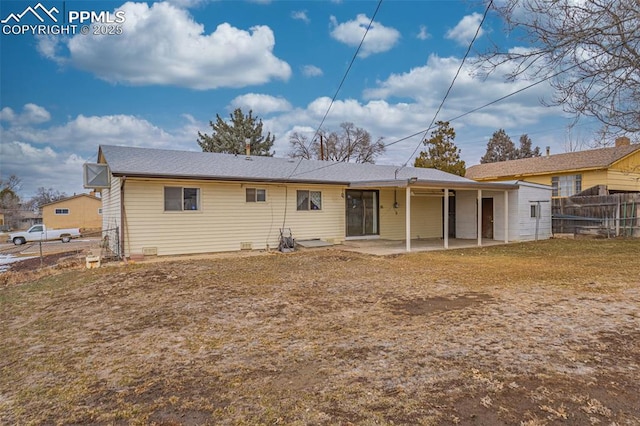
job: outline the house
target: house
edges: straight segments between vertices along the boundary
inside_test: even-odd
[[[405,241],[407,251],[411,251],[411,239],[442,239],[443,248],[448,248],[449,237],[471,239],[481,246],[483,237],[507,242],[550,237],[550,190],[548,186],[516,182],[487,183],[475,181],[433,169],[350,163],[139,148],[103,145],[99,147],[97,164],[85,164],[85,187],[97,188],[102,192],[103,230],[118,230],[109,237],[110,244],[122,247],[124,256],[192,254],[278,247],[281,230],[290,229],[296,240],[320,239],[332,243],[340,243],[350,239],[379,239]]]
[[[30,210],[20,209],[13,213],[13,222],[16,227],[12,226],[12,228],[17,229],[27,229],[34,225],[43,223],[42,216],[39,212],[35,212]]]
[[[43,222],[47,227],[52,229],[73,228],[81,228],[84,230],[100,230],[102,226],[102,200],[93,194],[79,194],[73,196],[58,200],[41,206]]]
[[[475,165],[467,169],[466,177],[477,181],[488,182],[519,180],[553,186],[553,197],[568,197],[597,186],[604,186],[609,193],[632,192],[640,192],[640,144],[630,144],[629,138],[619,138],[613,147],[550,155],[548,151],[546,156]]]

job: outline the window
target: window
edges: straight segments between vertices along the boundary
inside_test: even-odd
[[[533,204],[530,207],[530,217],[533,218],[537,218],[538,216],[538,212],[537,205]]]
[[[321,191],[315,191],[297,190],[297,210],[321,210],[322,205],[321,198]]]
[[[99,208],[98,210],[98,214],[101,215],[102,215],[102,208]]]
[[[246,188],[246,202],[266,202],[266,190],[264,189],[252,188]]]
[[[194,211],[199,210],[199,195],[200,191],[199,188],[168,187],[167,187],[164,187],[164,211]]]
[[[582,176],[579,174],[575,175],[552,176],[552,197],[568,197],[576,194],[582,191],[582,186],[581,181]]]
[[[40,226],[35,226],[28,232],[33,233],[39,233],[43,232],[43,226],[39,225]]]
[[[55,215],[68,215],[69,213],[69,209],[67,208],[58,208],[60,209],[55,209]]]

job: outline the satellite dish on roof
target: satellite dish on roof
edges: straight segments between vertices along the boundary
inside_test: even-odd
[[[110,175],[107,164],[85,163],[83,166],[83,178],[84,188],[90,188],[94,189],[109,188],[110,186]]]

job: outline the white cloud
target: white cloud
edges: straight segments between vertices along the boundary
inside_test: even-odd
[[[165,0],[169,3],[181,8],[193,8],[198,7],[211,1],[213,0]]]
[[[316,77],[321,76],[323,75],[323,71],[319,67],[312,65],[306,65],[302,67],[302,72],[305,77]]]
[[[45,126],[35,118],[43,119],[39,114],[44,108],[28,103],[23,110],[30,112],[17,115],[7,106],[0,112],[0,116],[8,125],[0,127],[0,169],[3,177],[14,174],[20,177],[22,181],[21,197],[30,198],[38,187],[50,187],[69,194],[83,192],[82,183],[82,163],[95,161],[99,144],[111,144],[187,150],[199,150],[196,141],[198,131],[210,130],[205,123],[200,123],[188,114],[183,115],[185,122],[177,129],[164,129],[146,120],[134,116],[124,115],[90,116],[79,115],[60,125]],[[31,117],[31,121],[18,118],[22,116]]]
[[[473,13],[462,18],[462,20],[453,28],[446,32],[445,38],[454,40],[461,45],[468,45],[472,40],[482,20],[482,15],[478,13]],[[478,33],[478,38],[485,33],[482,27]]]
[[[77,35],[68,39],[57,39],[68,48],[68,56],[62,56],[60,46],[52,45],[51,39],[39,39],[39,51],[50,59],[93,73],[100,78],[109,82],[136,85],[168,85],[203,90],[224,87],[240,87],[263,84],[275,79],[287,80],[291,74],[291,68],[286,62],[274,56],[275,36],[268,26],[256,26],[247,31],[236,28],[227,23],[220,24],[212,34],[205,34],[203,25],[194,21],[191,15],[185,10],[168,3],[138,3],[128,2],[117,9],[126,12],[122,35],[106,37]]]
[[[0,111],[0,120],[2,121],[6,121],[11,122],[15,121],[16,115],[14,111],[10,108],[6,107],[1,110]]]
[[[241,108],[244,110],[252,110],[254,114],[263,115],[275,112],[282,112],[291,110],[291,105],[285,98],[261,94],[251,93],[243,95],[234,98],[231,102],[230,109]]]
[[[39,124],[47,122],[51,119],[50,113],[44,108],[32,103],[24,104],[23,110],[20,114],[16,114],[11,108],[7,107],[3,108],[0,112],[0,120],[8,122],[12,125]]]
[[[384,52],[389,50],[394,47],[400,38],[400,32],[394,28],[386,27],[379,23],[373,22],[362,45],[359,56],[364,58],[372,54]],[[339,23],[334,16],[330,16],[330,21],[333,28],[330,35],[336,40],[353,47],[359,46],[371,20],[364,14],[358,14],[355,20]]]
[[[84,192],[82,186],[82,164],[87,160],[73,153],[67,153],[56,151],[48,146],[40,147],[24,142],[14,141],[0,144],[0,157],[2,157],[3,177],[14,174],[20,178],[22,182],[20,194],[24,199],[28,199],[35,195],[38,187],[53,188],[69,195],[75,193]]]
[[[428,33],[427,28],[426,26],[422,25],[421,24],[419,32],[416,37],[421,40],[425,40],[431,38],[431,35]]]
[[[296,20],[300,20],[308,24],[310,23],[310,19],[308,18],[307,13],[306,11],[292,11],[291,14],[292,19]]]

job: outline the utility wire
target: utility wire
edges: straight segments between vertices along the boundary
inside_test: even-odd
[[[353,56],[331,101],[319,125],[311,139],[311,144],[315,140],[331,109],[353,65],[370,29],[379,10],[383,0],[378,0],[377,6],[361,40]],[[296,166],[289,176],[290,177],[295,173],[299,166],[302,160],[301,156]]]
[[[323,117],[310,142],[312,144],[323,125],[348,75],[360,51],[368,33],[371,28],[382,3],[382,0],[379,0],[375,10],[362,38],[341,80]],[[285,200],[282,229],[284,230],[286,222],[287,213],[288,195],[285,189]],[[287,178],[291,178],[295,173],[299,167],[303,159],[304,158],[300,157],[295,167]]]
[[[497,103],[531,88],[536,86],[557,76],[570,71],[602,56],[609,53],[608,51],[604,51],[598,55],[588,58],[583,61],[561,70],[529,85],[508,94],[492,101],[447,120],[448,122],[452,122]],[[421,134],[426,134],[431,128],[432,127],[422,130],[384,145],[385,148],[407,140]],[[297,174],[297,175],[301,175],[334,166],[339,163],[335,162],[320,167]],[[623,46],[624,42],[612,47],[615,49]],[[404,168],[408,162],[400,168]],[[295,173],[291,173],[290,178]],[[422,138],[420,142],[422,144]]]
[[[480,106],[454,117],[447,120],[448,122],[452,122],[497,103],[538,85],[559,75],[572,70],[582,65],[587,62],[596,59],[608,52],[604,52],[599,55],[587,59],[568,68],[559,71],[553,74],[547,76],[538,81],[485,104]],[[389,143],[385,144],[385,148],[407,140],[424,133],[428,132],[431,128],[427,128]],[[338,163],[330,163],[329,165],[323,166],[304,172],[297,174],[300,175],[336,165]],[[406,166],[405,164],[402,168]]]
[[[483,24],[494,1],[490,0],[486,8],[482,18],[470,43],[451,83],[446,92],[441,102],[428,127],[425,131],[421,139],[407,160],[397,171],[398,172],[404,168],[414,156],[423,142],[426,138],[429,130],[433,127],[437,117],[441,110],[453,87],[471,50],[473,45],[479,34]]]

